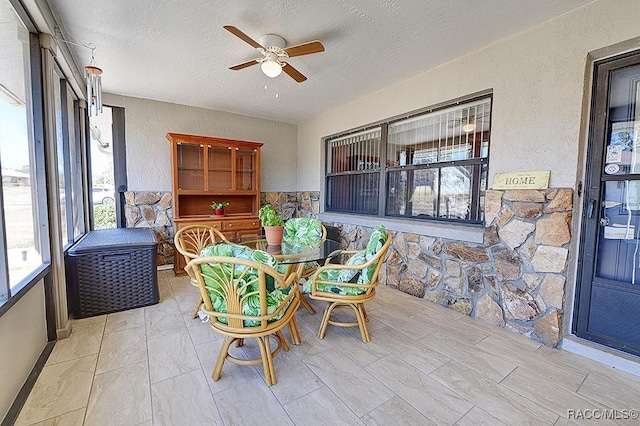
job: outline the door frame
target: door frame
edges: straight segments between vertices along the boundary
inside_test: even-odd
[[[581,338],[616,349],[626,351],[628,345],[624,342],[609,336],[605,336],[588,331],[591,296],[592,289],[591,284],[595,273],[596,263],[596,252],[600,227],[599,223],[602,211],[601,205],[602,189],[602,174],[604,159],[604,151],[609,105],[610,72],[614,70],[629,66],[640,65],[640,49],[593,62],[592,83],[584,178],[585,180],[577,260],[576,276],[571,329],[571,333]],[[583,283],[587,278],[588,282]]]

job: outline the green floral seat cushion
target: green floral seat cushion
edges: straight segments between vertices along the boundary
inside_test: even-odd
[[[279,265],[275,258],[269,253],[259,250],[255,250],[239,245],[224,243],[219,243],[202,249],[200,257],[217,256],[235,257],[259,262],[280,271],[284,265]],[[230,276],[232,264],[217,263],[215,264],[202,264],[201,268],[213,307],[214,312],[227,313],[226,301],[222,294],[222,289],[216,280],[216,276]],[[267,297],[267,313],[273,313],[282,303],[288,294],[290,289],[276,288],[273,276],[266,275]],[[243,276],[246,267],[242,265],[235,265],[234,278],[242,279],[244,283],[255,282],[246,288],[245,293],[258,292],[258,271],[252,270]],[[250,316],[260,316],[260,298],[257,293],[244,299],[242,307],[242,314]],[[244,320],[244,326],[248,327],[260,325],[260,321]],[[223,317],[217,317],[220,322],[227,324],[227,319]],[[283,310],[281,314],[271,320],[275,321],[281,318],[285,311]]]
[[[321,272],[318,276],[318,280],[325,281],[344,282],[362,284],[370,284],[378,262],[375,262],[363,269],[356,269],[326,270]],[[345,265],[360,265],[365,263],[372,259],[385,243],[388,237],[385,229],[383,225],[378,225],[372,233],[365,249],[354,254],[345,263]],[[317,290],[323,292],[328,292],[345,295],[355,295],[364,293],[367,289],[360,287],[341,286],[338,284],[318,284]],[[311,284],[308,280],[303,286],[302,291],[305,293],[311,293]]]
[[[323,231],[321,222],[313,218],[294,218],[286,221],[283,233],[283,238],[290,248],[290,252],[300,252],[306,250],[311,246],[315,246],[322,238]],[[316,268],[320,265],[316,262],[307,262],[304,266],[304,270],[308,270]]]
[[[301,245],[312,245],[320,241],[323,233],[322,229],[322,225],[319,220],[311,218],[294,218],[289,220],[285,224],[283,234],[283,239],[289,243]]]

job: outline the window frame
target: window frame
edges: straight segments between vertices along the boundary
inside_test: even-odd
[[[34,174],[32,180],[37,198],[35,205],[37,221],[34,225],[38,231],[34,234],[35,242],[40,247],[41,263],[11,288],[9,276],[9,268],[7,254],[6,228],[4,214],[0,214],[0,241],[4,252],[0,257],[0,283],[2,292],[6,291],[6,299],[0,299],[0,318],[7,312],[40,281],[47,278],[51,271],[51,252],[49,234],[49,222],[46,167],[45,146],[45,130],[41,48],[39,35],[35,26],[24,9],[10,0],[11,5],[28,32],[29,40],[29,64],[25,74],[25,81],[29,82],[26,110],[28,115],[29,135],[29,143],[33,145]],[[0,206],[4,205],[3,189],[0,185]],[[52,312],[47,311],[48,327]],[[48,338],[52,340],[53,336],[48,329]]]
[[[341,215],[384,218],[388,220],[425,224],[434,223],[447,223],[455,225],[465,225],[478,226],[484,224],[483,206],[482,201],[483,195],[487,188],[481,188],[479,179],[472,184],[470,194],[472,198],[470,205],[473,210],[470,219],[456,219],[437,217],[410,217],[403,215],[388,214],[388,188],[389,174],[400,170],[412,173],[416,170],[436,169],[440,170],[447,167],[464,166],[474,166],[478,167],[477,178],[481,177],[484,169],[485,177],[485,186],[487,185],[486,178],[489,174],[489,168],[491,129],[493,109],[493,89],[488,89],[473,94],[382,120],[321,138],[324,147],[323,194],[323,214],[334,215]],[[491,104],[491,109],[489,117],[489,140],[486,157],[477,157],[460,160],[453,160],[415,165],[409,164],[402,166],[387,166],[387,157],[389,133],[389,126],[397,122],[422,115],[433,113],[449,108],[475,102],[487,98]],[[330,146],[331,141],[377,127],[381,127],[380,152],[380,167],[375,172],[380,174],[379,199],[378,215],[331,209],[328,202],[330,198],[329,189],[329,178],[340,174],[328,172],[328,166],[331,160]],[[473,219],[474,214],[480,215],[478,220]]]

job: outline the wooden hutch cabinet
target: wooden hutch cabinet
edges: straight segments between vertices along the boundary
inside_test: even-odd
[[[260,150],[262,143],[251,142],[185,134],[167,133],[167,139],[172,143],[172,188],[175,231],[192,224],[204,224],[212,226],[223,232],[228,239],[234,239],[249,235],[258,235],[260,231],[260,222],[257,214],[260,207]],[[211,207],[212,201],[229,203],[223,217],[215,216]],[[174,269],[175,275],[184,275],[184,258],[176,251]]]

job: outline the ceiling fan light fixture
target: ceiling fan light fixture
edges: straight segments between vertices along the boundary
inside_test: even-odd
[[[261,64],[261,68],[264,74],[271,78],[274,78],[278,76],[282,73],[282,64],[277,60],[277,56],[275,54],[270,52],[267,55],[265,59]]]

